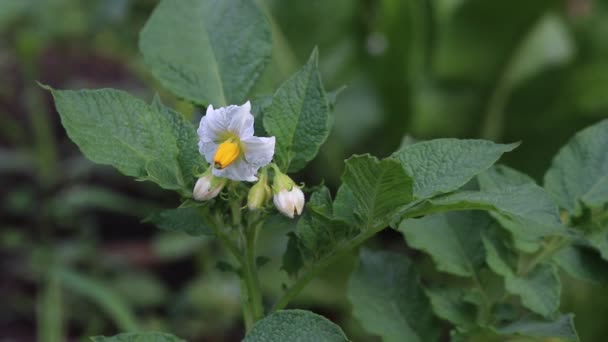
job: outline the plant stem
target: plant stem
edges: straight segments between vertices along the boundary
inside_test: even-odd
[[[521,263],[517,273],[520,276],[525,276],[534,269],[536,265],[551,257],[558,251],[563,247],[569,243],[569,240],[561,236],[551,236],[542,249],[535,254],[526,262]]]
[[[270,311],[273,312],[283,309],[301,292],[306,285],[328,266],[346,253],[358,246],[385,228],[385,223],[376,227],[366,229],[360,234],[351,240],[338,247],[332,252],[317,262],[300,277],[295,282],[279,299]]]
[[[252,318],[254,322],[264,317],[264,312],[262,302],[262,298],[256,264],[255,248],[257,237],[258,225],[250,225],[245,233],[245,262],[243,265],[243,279],[247,288],[248,294],[248,303],[251,310]]]
[[[246,331],[250,331],[253,326],[254,322],[252,315],[251,310],[249,303],[250,302],[249,295],[249,290],[247,285],[242,276],[240,280],[241,302],[243,313],[243,318],[246,330]]]

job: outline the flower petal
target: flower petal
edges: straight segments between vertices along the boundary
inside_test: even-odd
[[[199,153],[204,156],[206,161],[211,164],[213,164],[215,154],[219,146],[220,145],[214,142],[215,141],[205,139],[205,140],[201,139],[198,144],[199,148]]]
[[[257,169],[271,162],[274,154],[275,148],[275,137],[255,137],[253,136],[245,140],[241,140],[244,147],[245,154],[245,158],[247,162]]]
[[[241,106],[232,106],[226,107],[226,115],[229,119],[229,123],[228,130],[238,135],[241,140],[247,139],[253,136],[254,130],[254,118],[251,112],[251,105],[249,101]]]
[[[207,107],[206,115],[201,119],[197,132],[201,141],[210,141],[219,142],[221,136],[225,134],[231,121],[226,117],[225,112],[225,108],[213,109],[212,104]]]
[[[260,167],[254,167],[248,163],[242,158],[239,158],[227,167],[221,170],[213,168],[212,172],[214,176],[219,177],[227,178],[232,180],[241,181],[247,181],[252,182],[257,181],[257,177],[255,176],[259,168]]]

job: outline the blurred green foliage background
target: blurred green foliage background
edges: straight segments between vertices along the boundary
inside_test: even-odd
[[[175,195],[119,175],[115,170],[88,162],[66,136],[47,94],[37,86],[36,81],[59,88],[119,87],[150,101],[155,91],[197,124],[201,110],[171,96],[150,77],[137,50],[138,33],[156,4],[154,0],[1,0],[0,5],[0,239],[0,300],[0,339],[10,341],[78,340],[85,336],[137,329],[167,330],[192,341],[237,341],[243,336],[237,278],[216,268],[224,256],[212,240],[164,232],[141,220],[157,209],[175,207],[179,200]],[[269,94],[304,62],[316,44],[320,49],[320,64],[328,91],[343,89],[338,95],[333,133],[315,161],[296,177],[313,186],[323,181],[334,191],[343,169],[343,160],[354,153],[370,153],[383,158],[408,141],[441,137],[482,138],[503,142],[523,141],[522,145],[502,161],[540,180],[559,147],[578,130],[608,116],[608,1],[595,0],[330,0],[259,0],[273,24],[274,58],[250,97]],[[353,260],[346,258],[299,296],[294,306],[311,309],[341,324],[354,341],[375,341],[353,320],[343,291]],[[608,334],[608,288],[583,284],[564,275],[563,311],[573,311],[582,341],[605,341]],[[276,298],[286,277],[278,268],[292,222],[276,219],[265,228],[261,248],[272,260],[263,270],[262,280],[268,304]],[[371,243],[387,249],[406,250],[399,234],[386,231]],[[413,258],[423,257],[406,249]]]

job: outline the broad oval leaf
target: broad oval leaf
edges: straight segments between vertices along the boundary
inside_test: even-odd
[[[545,188],[555,199],[561,208],[568,210],[573,215],[579,215],[581,210],[579,200],[592,207],[603,205],[608,201],[608,119],[600,122],[579,132],[558,152],[544,178]]]
[[[419,276],[415,271],[410,260],[406,256],[392,252],[374,252],[363,249],[360,253],[360,263],[357,270],[352,274],[348,288],[348,296],[353,308],[353,314],[367,331],[379,335],[386,342],[428,342],[437,341],[439,336],[438,324],[433,317],[430,304],[419,282]]]
[[[398,229],[405,237],[409,246],[428,252],[436,264],[438,269],[453,274],[463,276],[474,276],[484,264],[485,260],[484,249],[481,237],[482,231],[492,223],[488,214],[477,211],[467,211],[465,212],[452,212],[429,215],[419,219],[410,219],[402,221]]]
[[[271,49],[271,30],[266,18],[254,1],[244,0],[163,0],[156,8],[141,32],[139,45],[145,60],[155,77],[166,87],[179,96],[199,104],[219,106],[243,103],[252,87],[270,59]]]
[[[124,333],[109,337],[99,336],[91,337],[91,340],[95,342],[185,342],[185,341],[173,335],[165,333],[157,332],[144,332],[140,333]]]
[[[281,169],[293,172],[301,169],[316,156],[320,147],[328,137],[331,125],[330,114],[330,108],[318,68],[318,53],[315,48],[305,66],[281,85],[272,98],[272,102],[265,112],[263,117],[265,130],[271,135],[276,136],[276,143],[275,160]]]
[[[194,178],[193,174],[195,166],[202,166],[203,161],[197,150],[195,128],[178,113],[163,106],[157,100],[153,105],[149,105],[125,92],[113,89],[87,90],[74,91],[68,90],[55,90],[49,87],[44,87],[51,91],[63,125],[68,135],[78,146],[86,157],[97,163],[111,165],[126,175],[154,182],[166,189],[176,190],[186,196],[190,196]]]
[[[286,341],[295,342],[348,342],[348,339],[342,330],[337,325],[325,318],[312,312],[303,310],[282,310],[271,314],[255,324],[243,341],[246,342],[282,342]]]
[[[554,338],[559,338],[559,341],[569,341],[576,342],[580,341],[574,325],[574,314],[560,315],[557,319],[550,321],[544,321],[526,318],[495,329],[498,334],[512,336],[521,336],[543,338],[553,337]],[[550,339],[546,339],[545,341],[553,341]]]
[[[186,233],[193,236],[209,235],[213,235],[213,231],[210,227],[211,222],[209,222],[200,212],[202,209],[198,207],[185,207],[183,208],[179,208],[164,210],[154,214],[147,218],[146,221],[153,223],[163,230]]]
[[[511,151],[520,144],[497,144],[490,141],[480,140],[466,140],[447,138],[420,142],[406,146],[394,153],[392,157],[400,162],[405,169],[414,179],[414,194],[416,198],[427,198],[439,194],[453,191],[461,187],[476,175],[489,168],[501,157],[503,153]]]

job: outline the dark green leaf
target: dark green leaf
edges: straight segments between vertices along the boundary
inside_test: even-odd
[[[605,270],[608,270],[608,262],[602,259],[600,255],[592,249],[581,246],[571,245],[561,250],[554,255],[553,260],[565,271],[572,276],[581,279],[598,284],[604,284],[608,283],[608,275]]]
[[[299,310],[282,310],[274,313],[257,322],[242,342],[283,342],[287,341],[294,342],[348,342],[348,340],[339,326],[325,318],[309,311]]]
[[[160,80],[164,86],[179,96],[199,104],[219,106],[243,103],[253,85],[270,59],[271,49],[271,31],[266,18],[253,1],[241,0],[225,0],[221,1],[205,0],[163,0],[157,7],[141,32],[140,39],[140,49],[147,64],[156,78]]]
[[[264,128],[271,135],[276,136],[277,142],[275,153],[275,160],[281,169],[293,172],[301,169],[316,156],[321,145],[325,142],[330,130],[330,109],[318,68],[318,53],[315,48],[306,65],[279,88],[274,95],[272,102],[264,116]]]
[[[124,333],[116,335],[111,337],[99,336],[91,337],[91,340],[95,342],[185,342],[185,341],[170,334],[157,332],[144,332],[140,333]]]
[[[517,321],[496,329],[497,333],[504,335],[516,335],[530,337],[549,337],[558,338],[561,340],[577,342],[580,340],[575,329],[573,319],[575,315],[569,314],[558,317],[555,321],[544,321],[529,319],[524,319]]]
[[[430,254],[439,270],[461,276],[474,276],[485,262],[484,249],[481,237],[482,231],[487,228],[491,221],[488,215],[482,212],[472,211],[453,212],[430,215],[419,219],[410,219],[402,221],[398,229],[405,237],[409,246],[422,250]]]
[[[348,296],[353,308],[353,314],[367,331],[379,335],[385,342],[401,342],[405,341],[426,342],[438,341],[439,331],[437,323],[433,317],[430,304],[419,282],[419,277],[413,268],[411,262],[406,256],[390,252],[374,252],[363,249],[360,253],[360,263],[358,269],[353,273],[349,282]]]
[[[581,211],[579,200],[591,207],[596,207],[608,202],[608,154],[605,149],[608,144],[608,120],[604,120],[579,132],[558,152],[545,176],[545,186],[547,190],[555,199],[561,208],[568,210],[571,215],[579,215]]]
[[[163,230],[179,232],[183,232],[193,236],[208,235],[213,235],[213,232],[209,225],[213,223],[207,221],[207,220],[201,213],[201,209],[196,207],[187,207],[183,208],[169,209],[154,214],[146,219],[146,221],[153,223]]]
[[[193,178],[191,165],[199,163],[201,157],[195,158],[193,150],[197,145],[185,146],[187,141],[193,142],[194,127],[188,123],[176,112],[160,108],[160,104],[149,105],[125,92],[111,89],[71,91],[56,90],[46,87],[52,92],[57,110],[68,135],[88,158],[97,163],[112,165],[125,175],[152,181],[166,189],[177,190],[184,195],[190,195]],[[185,161],[191,157],[195,160]]]
[[[427,198],[439,194],[453,191],[461,187],[479,173],[487,169],[500,158],[503,153],[511,151],[520,144],[512,144],[504,145],[482,140],[437,139],[435,140],[425,141],[406,146],[393,154],[392,158],[398,160],[414,180],[414,194],[416,198]]]
[[[427,295],[429,296],[431,305],[434,312],[437,316],[455,325],[458,330],[467,330],[474,327],[477,319],[477,309],[475,305],[464,300],[467,294],[466,290],[457,288],[447,288],[443,289],[430,289],[426,290]]]
[[[346,162],[342,181],[350,190],[356,202],[356,207],[351,209],[355,211],[366,227],[373,227],[386,225],[399,210],[412,201],[412,179],[398,162],[390,159],[379,160],[369,155],[350,157]]]

